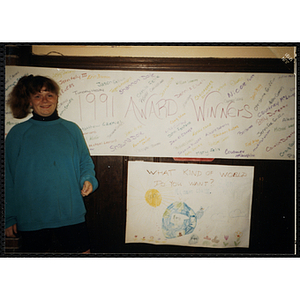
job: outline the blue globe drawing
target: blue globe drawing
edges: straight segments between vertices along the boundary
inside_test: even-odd
[[[189,234],[193,232],[197,224],[197,217],[194,211],[187,205],[183,202],[175,202],[168,206],[163,215],[162,222],[162,231],[165,237],[169,239],[180,237]]]

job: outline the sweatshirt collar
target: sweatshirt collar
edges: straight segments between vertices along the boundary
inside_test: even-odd
[[[44,117],[37,114],[33,111],[32,114],[33,114],[32,119],[40,121],[51,121],[59,119],[58,113],[56,109],[53,114],[47,117]]]

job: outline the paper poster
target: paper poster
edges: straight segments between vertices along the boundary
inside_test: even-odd
[[[146,243],[158,245],[175,245],[195,247],[213,247],[218,248],[249,247],[251,213],[254,167],[172,163],[155,163],[135,161],[128,161],[128,168],[126,235],[126,243]]]
[[[178,72],[107,71],[99,70],[77,70],[7,66],[6,71],[6,100],[13,87],[21,76],[31,74],[48,76],[54,79],[61,87],[58,106],[58,111],[60,116],[79,125],[82,130],[91,155],[111,155],[167,157],[259,159],[282,159],[289,160],[295,158],[295,76],[288,74]],[[11,127],[24,120],[14,119],[8,107],[6,107],[5,133],[8,133]]]

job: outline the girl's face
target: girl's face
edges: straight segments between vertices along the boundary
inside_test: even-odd
[[[41,116],[46,117],[52,115],[55,110],[57,106],[58,101],[58,97],[57,95],[53,93],[48,91],[44,86],[39,93],[31,95],[30,101],[30,105],[32,106],[35,113]]]

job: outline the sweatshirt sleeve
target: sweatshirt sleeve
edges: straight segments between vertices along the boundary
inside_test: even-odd
[[[80,184],[82,188],[85,181],[87,181],[91,182],[94,192],[98,187],[98,182],[95,176],[94,164],[90,155],[89,151],[82,133],[80,129],[78,127],[78,143],[80,154]]]
[[[6,138],[5,143],[5,229],[17,223],[16,213],[17,207],[15,202],[14,189],[14,177],[16,164],[20,147],[20,135],[15,133],[16,130],[13,128],[9,133]]]

